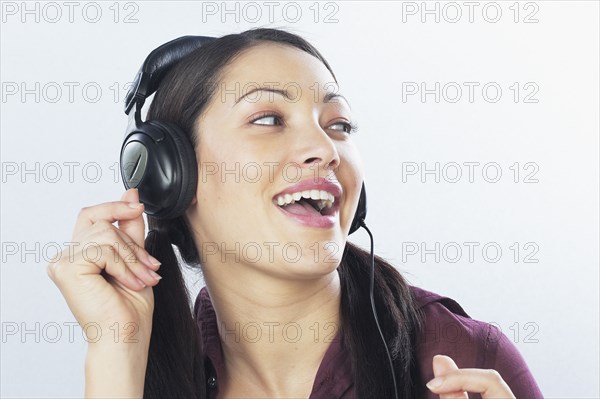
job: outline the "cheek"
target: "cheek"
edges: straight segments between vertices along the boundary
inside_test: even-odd
[[[338,149],[341,161],[338,174],[338,178],[344,182],[347,186],[347,190],[350,192],[356,191],[358,186],[358,192],[356,195],[358,196],[364,178],[362,160],[358,151],[355,145],[351,143],[345,143],[345,145],[341,145]]]
[[[198,167],[198,181],[196,193],[197,202],[198,221],[204,230],[216,232],[220,227],[220,222],[230,212],[234,209],[233,204],[236,192],[235,187],[235,176],[223,173],[229,166],[230,161],[218,155],[224,151],[224,148],[215,147],[213,143],[200,142],[197,153]]]
[[[244,242],[249,228],[257,223],[254,212],[248,212],[248,203],[250,198],[239,190],[239,184],[234,183],[233,176],[228,176],[232,182],[223,181],[219,172],[207,176],[204,182],[199,181],[197,195],[198,201],[196,205],[195,221],[201,234],[200,238],[203,243],[228,243],[228,248],[235,248],[235,242]]]
[[[223,145],[219,142],[218,146],[213,145],[209,147],[207,145],[199,151],[198,180],[197,194],[198,204],[198,211],[202,219],[211,225],[220,224],[216,228],[223,229],[223,225],[240,226],[253,219],[255,213],[248,210],[257,205],[258,193],[260,188],[259,182],[253,181],[257,170],[247,166],[258,162],[242,157],[244,152],[233,146]]]
[[[344,203],[342,207],[341,222],[344,226],[350,226],[354,217],[357,208],[364,177],[362,163],[355,145],[348,145],[340,149],[340,154],[341,162],[337,172],[337,176],[345,190],[344,197]]]
[[[236,181],[235,152],[235,147],[222,138],[216,141],[214,135],[204,134],[200,139],[197,151],[198,169],[198,186],[199,198],[203,196],[221,199],[225,199],[228,192],[234,191],[230,183]]]
[[[353,142],[350,142],[346,149],[346,155],[349,162],[357,172],[362,176],[363,165],[359,150]]]

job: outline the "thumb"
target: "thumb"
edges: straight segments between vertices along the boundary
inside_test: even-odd
[[[458,370],[459,369],[455,362],[449,356],[441,355],[435,355],[432,362],[433,366],[434,377],[439,377],[443,376],[452,371]],[[455,392],[451,392],[445,393],[440,394],[440,399],[468,399],[468,394],[463,391],[459,391]]]
[[[143,211],[138,217],[131,219],[118,221],[118,228],[130,237],[136,244],[142,248],[144,248],[145,229],[145,223],[143,217]],[[133,188],[126,191],[121,198],[122,201],[133,202],[139,202],[139,194],[137,188]]]
[[[442,376],[450,372],[458,369],[458,367],[453,360],[453,359],[448,356],[442,355],[435,355],[433,358],[433,371],[435,377]]]

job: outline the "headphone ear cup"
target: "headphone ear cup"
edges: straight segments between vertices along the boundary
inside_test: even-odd
[[[169,219],[174,218],[182,215],[187,209],[196,193],[198,180],[198,165],[194,145],[186,134],[176,124],[165,122],[150,121],[154,124],[159,126],[172,138],[175,149],[176,159],[178,166],[177,171],[180,172],[179,187],[173,187],[180,193],[175,202],[171,205],[169,212],[162,218]]]
[[[362,186],[358,205],[350,229],[349,234],[353,233],[360,228],[362,223],[366,217],[367,212],[366,191],[364,181]]]
[[[190,140],[180,128],[171,123],[152,121],[146,121],[138,126],[133,132],[128,135],[121,149],[121,174],[126,188],[138,187],[140,202],[144,203],[146,213],[158,219],[170,219],[175,218],[183,214],[191,202],[197,187],[197,165],[194,147]]]

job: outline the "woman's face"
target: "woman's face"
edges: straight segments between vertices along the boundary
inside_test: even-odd
[[[361,163],[347,124],[353,120],[349,105],[340,93],[332,75],[318,59],[293,47],[272,43],[264,43],[246,50],[226,67],[213,97],[195,125],[198,145],[196,150],[199,167],[196,199],[188,211],[204,268],[224,263],[245,269],[249,268],[284,278],[313,278],[335,270],[341,260],[348,233],[358,202],[363,177]]]

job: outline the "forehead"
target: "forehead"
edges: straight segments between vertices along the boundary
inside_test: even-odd
[[[241,87],[253,85],[271,84],[275,87],[283,88],[286,84],[293,83],[307,88],[316,83],[336,87],[334,78],[324,64],[312,55],[294,47],[270,42],[255,45],[239,54],[224,70],[220,80],[230,88],[237,86]]]

